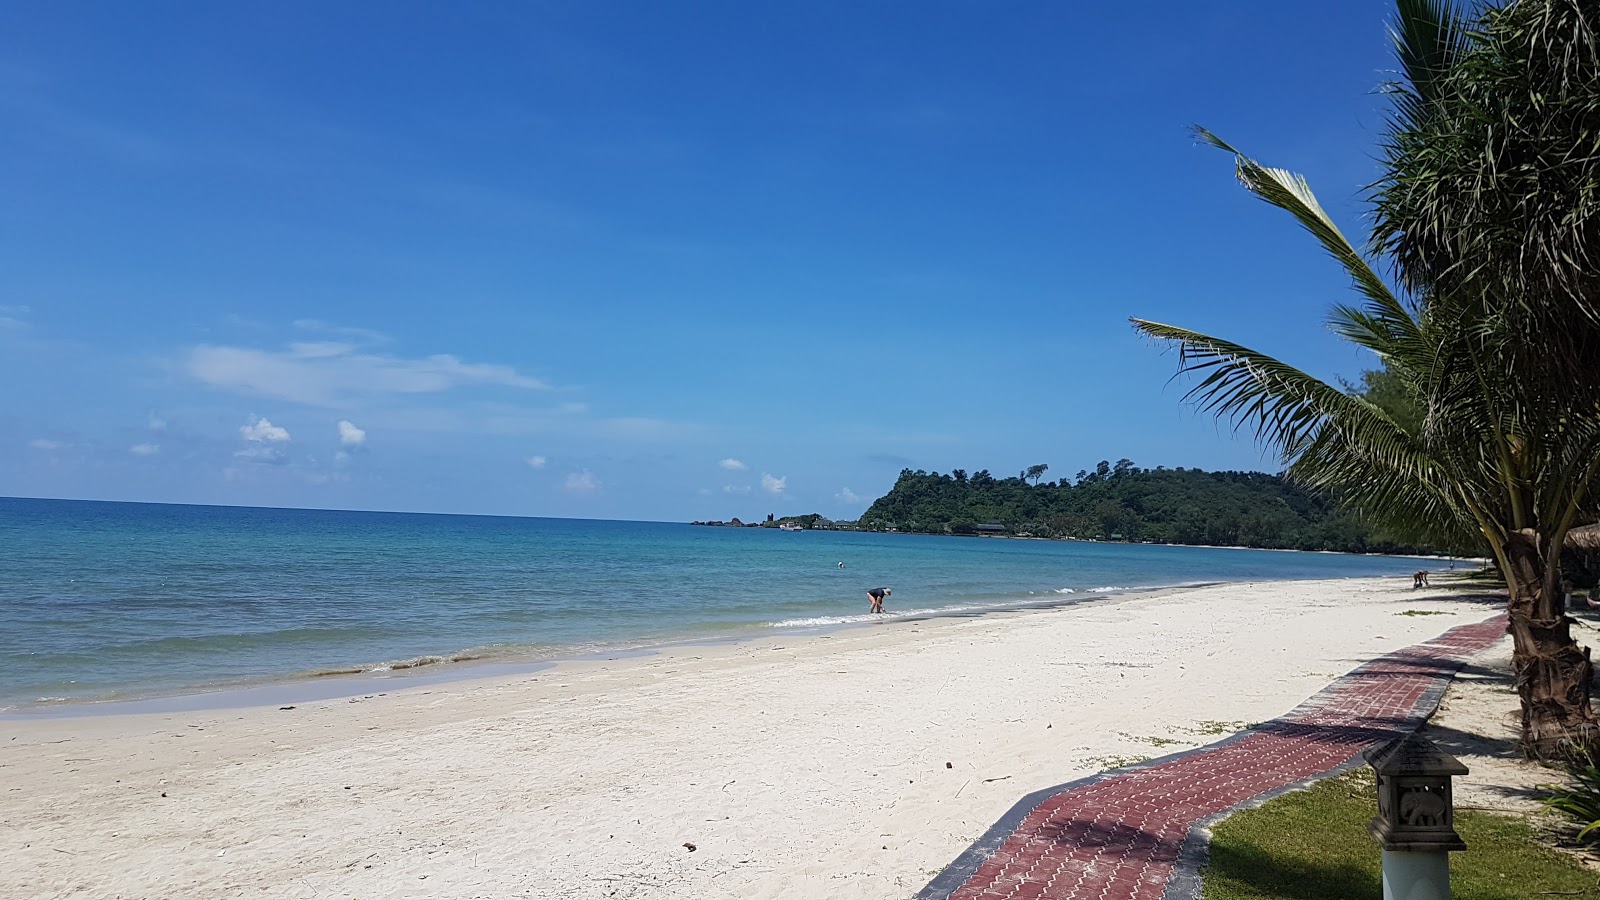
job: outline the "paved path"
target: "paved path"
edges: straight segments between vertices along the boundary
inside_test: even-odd
[[[1505,617],[1454,628],[1437,638],[1372,661],[1335,682],[1289,714],[1217,744],[1038,792],[1024,799],[918,895],[919,900],[1190,900],[1200,895],[1199,868],[1204,864],[1209,838],[1207,826],[1239,808],[1256,805],[1304,783],[1354,765],[1356,754],[1375,743],[1415,729],[1433,712],[1450,680],[1466,658],[1505,635]]]

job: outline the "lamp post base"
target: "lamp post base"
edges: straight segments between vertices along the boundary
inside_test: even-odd
[[[1398,851],[1384,850],[1381,855],[1383,900],[1450,900],[1449,869],[1449,856],[1447,851]]]

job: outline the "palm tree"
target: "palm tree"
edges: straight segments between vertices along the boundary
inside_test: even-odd
[[[1394,416],[1364,397],[1342,391],[1257,351],[1185,329],[1135,319],[1140,331],[1180,345],[1180,370],[1201,376],[1187,397],[1204,409],[1254,428],[1259,439],[1279,449],[1291,476],[1311,486],[1335,489],[1368,517],[1444,544],[1474,539],[1505,576],[1525,750],[1544,757],[1559,751],[1564,740],[1593,741],[1589,651],[1574,642],[1561,603],[1561,555],[1566,533],[1600,514],[1592,489],[1600,464],[1600,153],[1600,6],[1589,0],[1519,0],[1479,10],[1477,22],[1467,23],[1452,0],[1398,0],[1395,39],[1404,82],[1391,86],[1396,105],[1384,151],[1385,172],[1375,187],[1374,254],[1392,264],[1404,303],[1326,215],[1302,178],[1257,164],[1205,131],[1201,137],[1235,155],[1239,180],[1258,197],[1294,216],[1350,274],[1361,301],[1333,308],[1328,321],[1335,332],[1379,356],[1388,389],[1399,391],[1418,416]]]
[[[1325,213],[1302,177],[1258,164],[1204,130],[1202,139],[1235,155],[1238,179],[1258,197],[1294,216],[1349,273],[1361,300],[1332,308],[1327,322],[1338,335],[1375,353],[1423,415],[1420,423],[1404,424],[1361,395],[1344,391],[1261,352],[1192,330],[1134,318],[1138,331],[1180,346],[1180,371],[1199,378],[1185,397],[1207,412],[1254,429],[1257,439],[1279,450],[1291,477],[1311,487],[1334,490],[1366,517],[1444,543],[1475,540],[1506,575],[1525,750],[1544,757],[1560,751],[1565,740],[1589,740],[1596,721],[1588,699],[1592,672],[1588,651],[1573,640],[1561,605],[1559,555],[1565,533],[1596,514],[1590,488],[1600,465],[1600,432],[1594,412],[1548,396],[1529,403],[1528,382],[1503,377],[1507,359],[1486,356],[1499,323],[1479,306],[1449,294],[1425,294],[1403,303]]]

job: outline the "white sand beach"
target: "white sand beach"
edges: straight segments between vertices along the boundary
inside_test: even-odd
[[[0,720],[0,896],[162,898],[909,898],[1022,796],[1124,762],[1210,743],[1241,726],[1279,716],[1363,661],[1493,614],[1495,607],[1411,588],[1403,577],[1217,586],[1050,610],[877,625],[806,636],[776,633],[736,645],[679,648],[641,658],[572,663],[518,677],[456,681],[369,696],[264,708]]]

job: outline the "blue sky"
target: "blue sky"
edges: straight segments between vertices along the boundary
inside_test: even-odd
[[[1346,282],[1290,222],[1237,188],[1226,155],[1196,146],[1186,126],[1201,122],[1265,162],[1304,172],[1351,235],[1362,235],[1361,187],[1373,179],[1390,63],[1386,3],[1155,2],[1142,4],[599,2],[510,3],[38,4],[8,12],[0,48],[0,495],[677,520],[810,512],[853,518],[905,468],[1015,471],[1044,461],[1054,478],[1120,456],[1148,465],[1276,469],[1251,442],[1180,406],[1173,359],[1130,331],[1130,314],[1204,329],[1277,353],[1318,374],[1352,376],[1373,362],[1338,343],[1320,323]]]

